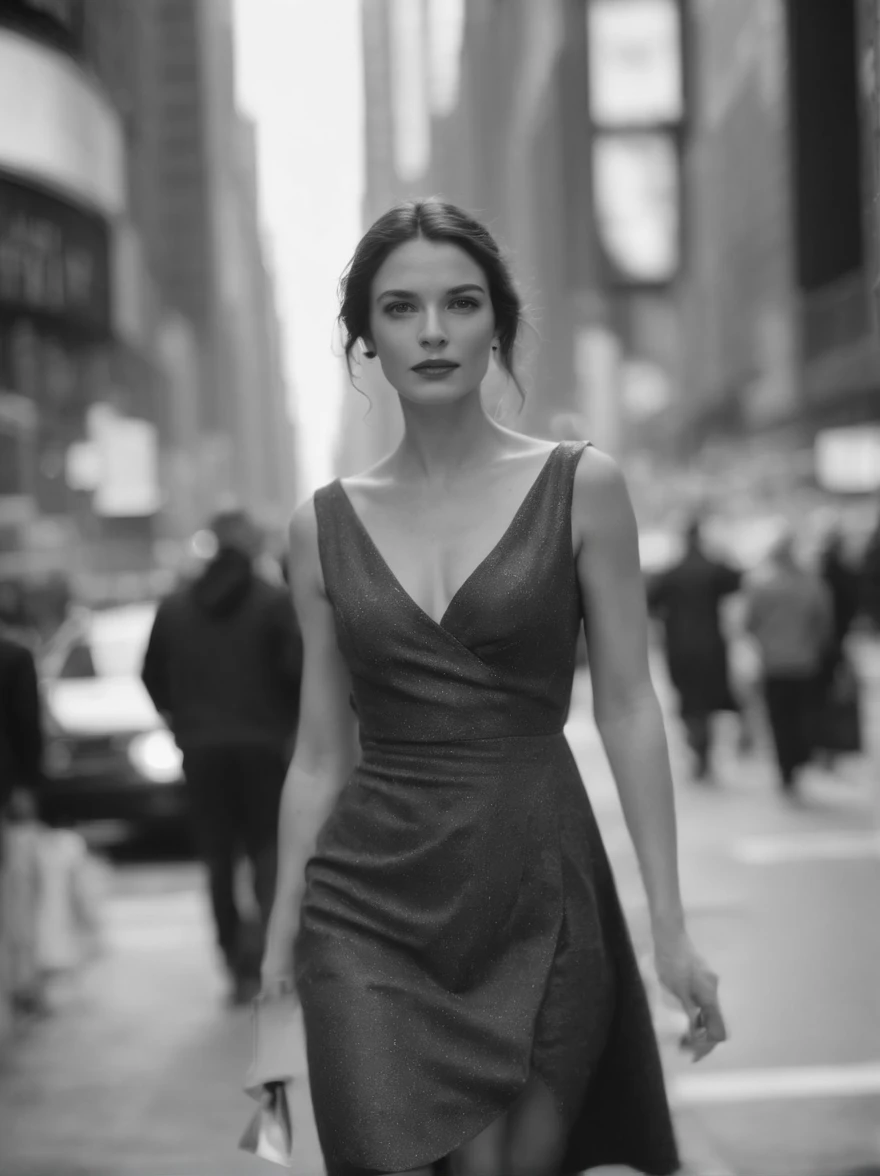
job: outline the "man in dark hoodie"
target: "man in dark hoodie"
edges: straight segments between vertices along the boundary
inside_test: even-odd
[[[274,894],[277,859],[276,838],[280,796],[296,733],[303,646],[289,593],[259,576],[253,566],[262,546],[260,533],[245,511],[219,513],[210,524],[218,545],[215,556],[198,579],[174,592],[158,607],[141,674],[152,700],[169,725],[182,752],[199,850],[207,867],[218,942],[233,982],[233,1001],[245,1003],[258,991],[262,945],[243,921],[235,896],[235,869],[242,849],[250,862],[264,936]]]

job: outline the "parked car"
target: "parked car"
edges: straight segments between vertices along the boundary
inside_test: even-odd
[[[142,826],[169,823],[182,826],[188,810],[181,754],[169,730],[155,709],[141,681],[139,672],[157,606],[149,602],[100,610],[80,610],[62,626],[40,660],[40,674],[47,729],[43,807],[47,820],[68,823],[97,820],[123,820]]]

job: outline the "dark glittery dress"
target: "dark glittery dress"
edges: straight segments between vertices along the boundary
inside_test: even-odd
[[[677,1156],[654,1033],[637,965],[593,812],[563,732],[571,691],[581,610],[571,539],[571,486],[584,443],[556,446],[503,537],[458,591],[438,624],[413,602],[380,556],[338,480],[315,492],[321,562],[342,653],[350,669],[362,748],[361,759],[318,839],[309,864],[296,955],[297,979],[305,1020],[311,1093],[325,1162],[332,1176],[365,1172],[399,1172],[436,1163],[508,1110],[534,1069],[548,1085],[569,1135],[564,1173],[616,1162],[662,1176],[678,1170]]]

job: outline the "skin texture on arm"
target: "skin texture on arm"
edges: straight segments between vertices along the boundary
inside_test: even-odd
[[[623,812],[636,852],[649,902],[658,973],[663,984],[680,1000],[691,1021],[691,1047],[699,1058],[727,1036],[717,1001],[717,980],[696,952],[687,935],[678,877],[676,824],[672,778],[662,714],[649,672],[646,601],[639,561],[637,525],[623,477],[611,457],[589,448],[581,459],[575,480],[572,505],[573,535],[579,584],[585,611],[596,723],[619,791]]]
[[[290,584],[303,641],[303,670],[299,723],[295,750],[282,793],[279,821],[278,878],[262,970],[264,992],[269,994],[278,986],[288,985],[292,974],[292,949],[299,922],[299,910],[305,886],[304,870],[319,833],[358,760],[357,723],[349,703],[351,688],[350,676],[337,644],[332,608],[324,590],[317,540],[317,523],[312,499],[296,510],[290,526]]]
[[[677,849],[672,782],[662,717],[649,672],[647,622],[643,584],[639,565],[637,527],[623,478],[610,457],[589,449],[582,458],[575,481],[572,512],[579,543],[577,570],[584,607],[592,673],[595,720],[617,784],[627,824],[638,855],[654,923],[675,925],[683,920],[677,873]]]

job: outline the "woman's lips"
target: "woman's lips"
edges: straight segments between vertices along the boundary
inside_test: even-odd
[[[438,362],[437,363],[423,364],[415,366],[412,370],[423,376],[436,377],[446,375],[456,370],[460,366],[456,363]]]

